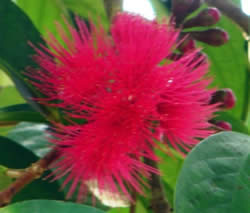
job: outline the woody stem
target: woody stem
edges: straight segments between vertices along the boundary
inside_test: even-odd
[[[171,211],[170,205],[165,197],[165,194],[163,186],[159,175],[153,173],[151,174],[151,178],[149,181],[151,189],[152,196],[151,203],[152,211],[156,213],[170,213]],[[145,158],[145,163],[153,168],[158,169],[157,163],[151,159]]]
[[[128,213],[135,213],[136,211],[136,206],[137,194],[135,190],[132,191],[132,196],[133,202],[131,204],[130,208],[130,212]]]
[[[47,170],[49,165],[55,160],[57,159],[58,155],[58,154],[57,150],[53,150],[36,162],[34,163],[29,167],[23,170],[20,170],[20,172],[17,176],[17,179],[7,188],[4,191],[0,192],[0,206],[4,206],[11,202],[13,196],[28,184],[32,182],[34,180],[40,178],[43,173],[43,172]],[[13,173],[14,170],[9,171]],[[8,175],[8,170],[7,173]]]

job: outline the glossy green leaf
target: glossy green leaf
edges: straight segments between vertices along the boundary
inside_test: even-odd
[[[109,210],[108,213],[130,213],[130,208],[113,208]]]
[[[248,77],[246,81],[247,81],[249,86],[248,87],[246,99],[248,99],[248,106],[247,104],[245,108],[246,110],[245,109],[246,114],[245,112],[246,116],[245,123],[250,131],[250,41],[249,39],[246,46],[246,52],[248,52],[248,60],[249,64],[248,69]]]
[[[49,137],[48,133],[46,131],[48,127],[47,125],[43,124],[36,124],[28,122],[23,122],[19,124],[8,133],[7,137],[15,141],[35,154],[40,157],[44,156],[50,149],[49,147],[50,145],[47,138]]]
[[[13,86],[13,82],[11,80],[4,72],[0,70],[0,87],[2,88],[8,86]]]
[[[14,128],[7,134],[7,137],[15,141],[33,153],[37,156],[41,157],[43,156],[50,151],[51,143],[48,142],[48,139],[50,136],[48,132],[48,126],[44,124],[38,124],[27,122],[23,122],[19,124]],[[85,204],[92,205],[93,201],[92,196],[88,196],[86,200],[85,199]],[[107,207],[102,205],[99,201],[95,202],[96,207],[104,209],[108,209]],[[62,193],[66,195],[70,187],[70,183],[63,189]],[[63,177],[56,182],[60,185],[64,182],[65,178],[66,177]],[[72,196],[72,201],[75,201],[77,198],[77,192]]]
[[[171,150],[171,153],[169,153],[157,152],[161,159],[159,164],[159,168],[162,174],[163,179],[169,184],[173,187],[175,186],[177,177],[179,173],[183,163],[184,159],[179,153],[174,150]]]
[[[64,25],[64,21],[62,17],[69,18],[68,10],[67,9],[63,2],[63,0],[38,0],[34,1],[26,0],[17,0],[16,2],[19,7],[24,10],[27,15],[29,16],[36,27],[45,37],[48,32],[48,31],[52,33],[59,39],[60,38],[58,30],[56,28],[56,22],[62,24],[60,25]]]
[[[1,89],[0,90],[0,107],[10,106],[11,105],[24,103],[25,101],[20,95],[14,86],[8,86]]]
[[[52,200],[33,200],[31,201],[27,201],[14,204],[0,209],[0,213],[104,213],[104,212],[100,210],[93,207],[67,202],[58,201]]]
[[[20,104],[18,105],[13,105],[8,107],[0,108],[0,125],[6,123],[17,123],[22,121],[37,122],[46,122],[46,121],[42,115],[32,109],[29,104]]]
[[[35,43],[44,43],[39,33],[34,26],[31,21],[24,12],[15,5],[12,1],[8,0],[0,0],[0,25],[1,29],[5,29],[0,31],[0,44],[1,42],[0,51],[0,58],[11,66],[20,73],[22,71],[29,65],[35,65],[30,56],[35,53],[32,47],[28,46],[28,41]]]
[[[20,145],[13,141],[9,139],[4,137],[0,137],[0,165],[2,165],[9,168],[13,168],[18,169],[25,168],[29,166],[34,162],[38,160],[38,159],[32,152]],[[38,179],[28,185],[22,190],[14,197],[13,202],[32,199],[64,199],[64,194],[61,192],[59,192],[59,187],[56,182],[50,183],[41,179]]]
[[[138,201],[136,202],[135,213],[149,213],[145,207],[144,207],[140,201]],[[128,208],[113,208],[108,211],[108,213],[130,213],[131,211],[130,212],[130,207],[126,207]]]
[[[249,109],[247,116],[246,122],[245,123],[247,126],[250,132],[250,111]],[[250,99],[250,98],[249,97],[249,99]],[[250,102],[250,101],[249,100],[249,102]]]
[[[155,13],[157,17],[158,18],[160,19],[164,17],[169,16],[170,12],[166,5],[167,3],[162,1],[156,0],[150,0],[150,2]]]
[[[26,78],[23,73],[27,66],[35,66],[31,56],[35,53],[33,49],[28,43],[29,42],[35,44],[39,43],[43,43],[41,36],[25,13],[19,8],[10,0],[1,0],[0,3],[0,62],[0,68],[4,71],[11,77],[17,88],[22,95],[34,108],[44,114],[46,109],[31,99],[36,96],[35,92],[25,79]]]
[[[181,170],[184,159],[180,154],[173,150],[171,150],[171,154],[164,153],[160,151],[157,152],[158,156],[160,156],[161,160],[159,164],[159,168],[162,175],[162,178],[165,190],[166,196],[172,207],[173,205],[174,197],[174,193],[177,179],[179,174]]]
[[[14,127],[11,125],[10,126],[6,126],[2,127],[1,125],[0,130],[0,136],[6,136],[7,135],[9,131],[12,131],[10,130]]]
[[[209,213],[211,212],[216,213],[246,213],[250,212],[250,204],[249,200],[250,190],[250,137],[241,133],[229,132],[224,132],[209,137],[198,145],[190,152],[185,161],[177,182],[175,198],[175,213]]]
[[[108,25],[108,20],[104,7],[103,1],[97,0],[62,0],[62,1],[67,8],[74,13],[81,16],[82,17],[87,19],[90,17],[92,18],[90,19],[96,23],[98,23],[101,22],[106,28]]]

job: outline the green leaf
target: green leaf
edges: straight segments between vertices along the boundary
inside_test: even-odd
[[[168,8],[164,5],[168,3],[162,1],[156,0],[150,0],[150,2],[155,13],[157,17],[158,18],[160,19],[166,16],[169,16],[170,12]]]
[[[90,17],[92,18],[90,19],[96,23],[100,23],[100,22],[106,27],[108,26],[108,22],[109,22],[105,11],[103,1],[97,0],[62,0],[62,1],[68,9],[77,14],[87,19]]]
[[[126,208],[113,208],[108,211],[108,213],[130,213],[130,208],[128,207]],[[148,213],[148,212],[139,200],[136,202],[136,206],[135,211],[137,213]]]
[[[7,135],[9,131],[13,128],[13,126],[22,121],[36,122],[40,122],[47,123],[47,122],[42,115],[32,109],[29,104],[16,104],[18,105],[13,105],[1,108],[0,109],[0,135],[5,136]],[[0,99],[5,100],[0,104],[5,104],[9,105],[11,103],[15,104],[17,102],[22,102],[24,101],[19,95],[17,91],[14,87],[6,87],[8,88],[4,88],[4,94],[0,93]]]
[[[6,128],[6,126],[2,127],[0,127],[0,136],[6,136],[8,133],[13,127],[12,124],[11,126],[7,126]]]
[[[62,17],[69,18],[69,15],[67,9],[64,4],[62,0],[38,0],[34,1],[26,0],[17,0],[16,2],[19,7],[25,11],[25,12],[30,18],[36,27],[45,37],[48,32],[48,31],[52,33],[60,40],[59,32],[56,28],[56,22],[61,23],[59,24],[64,25],[64,21]]]
[[[13,86],[13,83],[10,79],[4,72],[0,70],[0,85],[1,89],[3,87],[9,86]]]
[[[5,29],[0,31],[0,44],[1,42],[0,51],[0,58],[5,61],[9,64],[16,70],[20,73],[21,71],[25,70],[27,65],[35,65],[31,58],[31,56],[35,53],[32,47],[28,46],[28,41],[36,44],[39,43],[43,43],[41,36],[25,13],[15,5],[12,1],[8,0],[1,0],[0,5],[0,25],[1,29]]]
[[[162,178],[165,190],[166,196],[172,207],[173,205],[174,197],[174,193],[177,179],[182,167],[184,159],[179,153],[173,150],[171,150],[171,155],[157,150],[158,157],[159,155],[161,159],[161,160],[159,164],[159,168],[162,175]]]
[[[130,212],[130,208],[113,208],[109,210],[108,213],[129,213]]]
[[[30,151],[26,149],[22,146],[9,139],[4,137],[0,137],[0,165],[2,165],[9,168],[13,168],[18,169],[25,168],[29,166],[34,162],[39,159]],[[14,197],[13,202],[21,201],[31,199],[64,199],[64,194],[59,191],[59,187],[56,182],[50,183],[41,179],[38,179],[28,185]]]
[[[0,191],[7,187],[11,182],[12,184],[12,179],[6,175],[6,172],[8,168],[5,167],[0,165]]]
[[[46,112],[45,108],[38,104],[37,102],[33,101],[32,97],[38,96],[34,90],[26,80],[25,82],[25,77],[23,73],[27,66],[36,66],[31,57],[35,52],[32,47],[27,43],[30,42],[34,44],[43,43],[41,36],[25,13],[19,8],[10,0],[1,0],[0,3],[0,45],[0,68],[4,71],[11,77],[17,88],[22,95],[34,108],[42,113]]]
[[[245,213],[250,212],[250,204],[249,200],[250,190],[250,137],[241,133],[229,132],[224,132],[212,136],[206,139],[194,148],[187,157],[184,164],[177,182],[175,200],[175,213],[209,213],[211,212],[216,213]]]
[[[20,95],[14,86],[8,86],[1,89],[0,90],[0,107],[3,107],[11,105],[24,103],[25,101]]]
[[[19,124],[8,133],[7,137],[15,141],[24,147],[32,152],[36,155],[40,157],[44,156],[50,149],[49,147],[51,144],[49,143],[47,138],[49,137],[48,133],[46,131],[48,127],[47,125],[43,124],[36,124],[28,122],[23,122]]]
[[[28,122],[23,122],[19,124],[8,133],[7,137],[15,141],[33,153],[37,156],[42,157],[47,153],[50,151],[51,143],[48,142],[48,137],[50,137],[47,131],[49,127],[47,125],[43,124],[36,124]],[[87,196],[85,202],[86,204],[91,205],[93,200],[91,196]],[[107,209],[107,207],[102,205],[98,200],[95,203],[96,207],[104,209]],[[63,189],[62,193],[66,195],[71,185],[69,184]],[[64,182],[66,177],[62,177],[57,181],[56,182],[60,185]],[[72,198],[73,201],[75,201],[77,197],[77,192],[75,192]]]
[[[167,183],[173,187],[175,186],[177,178],[183,163],[184,159],[179,153],[174,150],[171,150],[171,153],[164,153],[160,151],[157,150],[157,154],[160,156],[161,160],[159,164],[159,168],[163,176],[162,176],[163,178]]]
[[[58,201],[50,200],[34,200],[30,201],[27,201],[14,204],[0,209],[0,213],[58,213],[87,213],[104,213],[104,212],[100,210],[93,207],[67,202]]]
[[[0,108],[0,125],[6,123],[17,123],[22,121],[37,122],[46,122],[46,121],[42,115],[32,109],[29,104],[20,104],[18,105],[13,105],[8,107]]]

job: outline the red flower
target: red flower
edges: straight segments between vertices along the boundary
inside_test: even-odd
[[[29,74],[34,80],[33,84],[47,97],[39,100],[45,104],[53,104],[63,110],[71,116],[87,120],[87,124],[72,124],[68,126],[60,126],[53,143],[57,145],[62,157],[55,165],[56,178],[69,174],[63,185],[72,181],[69,197],[73,193],[78,183],[82,183],[79,190],[80,199],[85,189],[85,184],[93,180],[97,182],[100,189],[108,189],[114,192],[123,191],[129,198],[129,191],[131,187],[142,194],[142,176],[147,176],[152,172],[158,172],[143,163],[142,157],[158,160],[152,149],[156,146],[155,139],[160,140],[159,135],[164,135],[165,140],[161,142],[167,146],[171,145],[179,151],[179,147],[187,149],[199,142],[197,138],[203,138],[211,134],[208,121],[215,110],[214,106],[208,104],[213,90],[205,89],[211,81],[205,78],[208,67],[207,63],[202,63],[204,57],[197,57],[197,51],[190,52],[180,59],[172,62],[166,60],[167,56],[173,52],[177,45],[176,41],[179,33],[169,24],[146,20],[140,16],[123,13],[116,15],[112,25],[110,37],[102,28],[97,28],[92,25],[90,32],[82,21],[77,21],[79,31],[70,27],[71,36],[67,36],[62,31],[62,36],[67,46],[66,48],[59,44],[51,34],[49,43],[52,52],[43,46],[43,51],[36,49],[38,54],[35,58],[41,68],[39,72],[33,72]]]

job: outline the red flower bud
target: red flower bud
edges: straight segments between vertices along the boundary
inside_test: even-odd
[[[216,8],[207,8],[203,10],[198,14],[198,15],[188,20],[183,24],[183,28],[188,28],[202,26],[210,26],[216,24],[219,20],[221,16],[220,11]]]
[[[175,17],[175,19],[177,26],[184,20],[187,15],[191,13],[197,9],[201,6],[202,0],[172,0],[172,11]]]
[[[210,104],[220,103],[219,107],[223,108],[224,109],[230,109],[234,107],[235,106],[236,98],[232,90],[228,88],[224,89],[222,89],[217,91],[213,94],[211,99]]]
[[[181,52],[185,53],[191,50],[194,50],[196,47],[195,41],[191,38],[186,38],[178,47],[178,48]]]
[[[210,29],[203,31],[196,31],[188,32],[193,38],[197,40],[208,44],[214,46],[220,46],[224,44],[229,40],[229,36],[227,32],[221,29],[217,28],[212,28],[214,29]]]
[[[230,123],[223,121],[215,121],[215,125],[220,128],[226,131],[232,131],[232,125]]]

